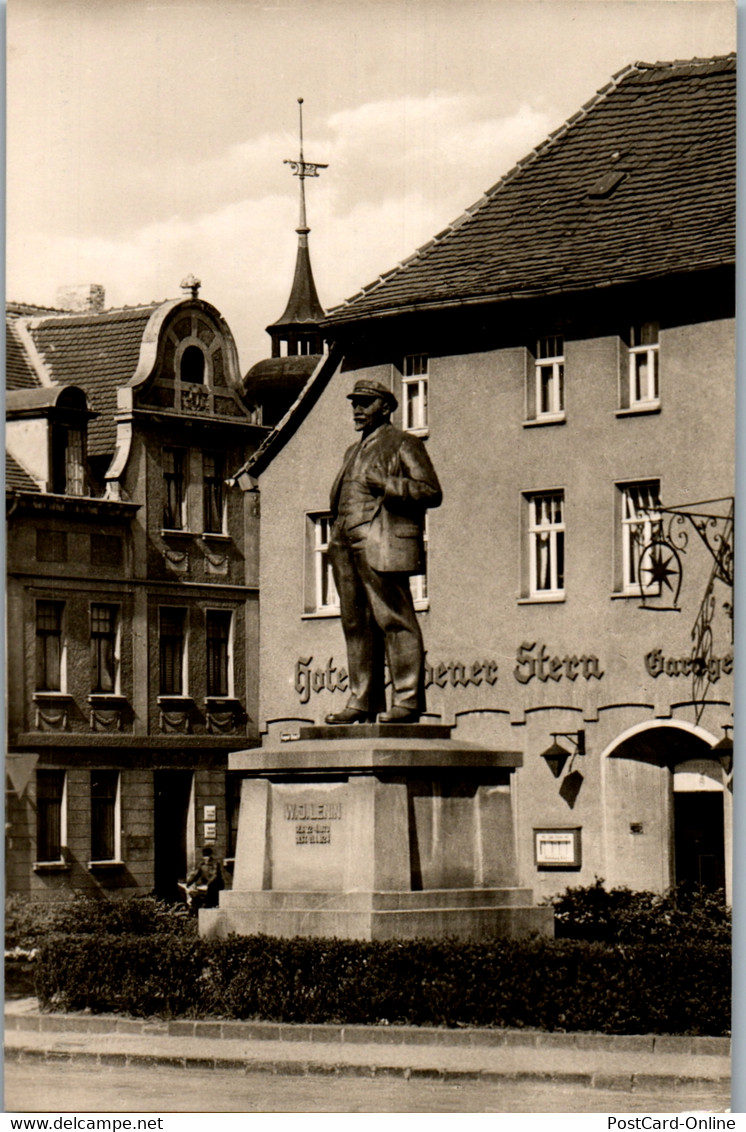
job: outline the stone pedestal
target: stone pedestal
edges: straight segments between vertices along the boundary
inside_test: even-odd
[[[476,939],[499,935],[552,934],[553,910],[533,906],[531,891],[517,887],[509,775],[521,764],[521,753],[493,750],[451,740],[449,727],[377,725],[302,729],[298,740],[230,754],[229,769],[243,772],[233,889],[221,893],[219,908],[200,912],[200,932],[211,935],[244,934],[296,935],[375,939],[451,936]]]

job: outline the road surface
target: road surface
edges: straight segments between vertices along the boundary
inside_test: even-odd
[[[613,1092],[560,1084],[552,1085],[470,1082],[457,1084],[419,1079],[309,1076],[299,1077],[244,1073],[238,1070],[188,1070],[163,1066],[85,1069],[71,1064],[5,1062],[5,1112],[128,1113],[220,1112],[467,1113],[533,1112],[540,1113],[636,1113],[725,1112],[730,1102],[724,1089],[702,1093],[637,1093]]]

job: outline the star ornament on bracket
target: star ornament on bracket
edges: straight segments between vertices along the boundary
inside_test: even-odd
[[[668,543],[656,540],[644,548],[640,557],[639,570],[640,588],[644,606],[650,604],[648,599],[658,597],[666,599],[666,589],[672,596],[672,605],[665,608],[678,609],[678,599],[681,586],[681,562],[675,549]]]

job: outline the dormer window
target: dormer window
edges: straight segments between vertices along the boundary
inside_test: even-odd
[[[180,378],[182,382],[204,384],[205,378],[205,356],[202,350],[196,345],[188,345],[182,354],[180,364]]]
[[[52,446],[52,493],[79,496],[86,495],[85,452],[85,433],[82,429],[56,423],[53,427]]]

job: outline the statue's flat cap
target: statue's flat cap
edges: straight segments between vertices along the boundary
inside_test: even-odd
[[[370,398],[380,397],[394,410],[397,408],[398,402],[392,391],[387,387],[380,383],[369,379],[360,379],[355,384],[351,393],[347,395],[348,399],[363,398],[363,397]]]

